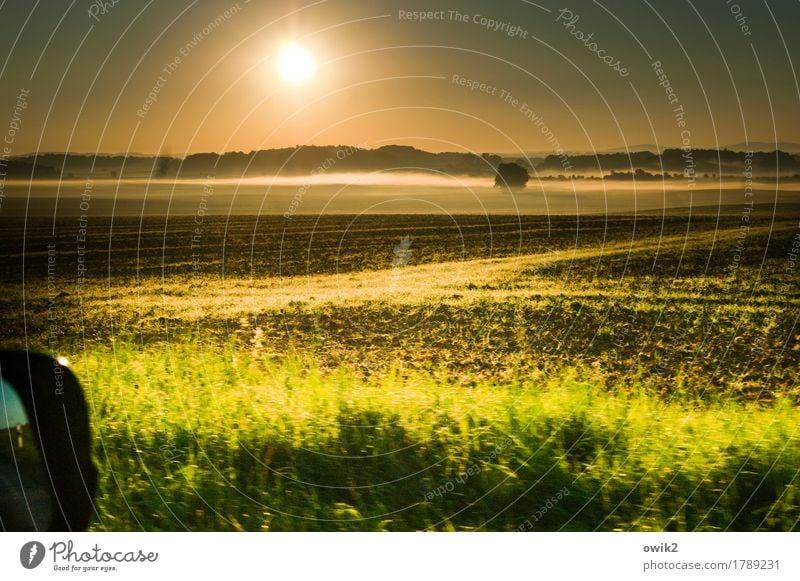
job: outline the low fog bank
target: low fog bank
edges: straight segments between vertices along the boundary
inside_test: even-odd
[[[178,181],[102,180],[91,182],[59,182],[6,183],[0,203],[0,216],[92,216],[123,215],[127,216],[260,214],[283,215],[288,219],[299,214],[543,214],[624,213],[699,206],[744,206],[748,204],[796,203],[800,198],[800,184],[754,183],[750,192],[742,182],[697,182],[690,191],[685,182],[636,184],[627,182],[591,181],[583,182],[532,180],[526,188],[515,190],[491,187],[491,179],[472,177],[455,177],[427,174],[406,174],[398,181],[398,174],[369,173],[365,174],[334,174],[322,176],[268,177],[243,180],[182,180]]]

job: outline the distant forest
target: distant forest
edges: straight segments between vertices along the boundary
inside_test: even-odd
[[[695,149],[687,153],[680,149],[666,149],[660,155],[649,151],[630,153],[604,153],[593,155],[552,155],[536,158],[517,158],[486,153],[481,155],[455,152],[433,153],[406,146],[390,145],[374,149],[367,149],[348,146],[310,146],[242,152],[190,154],[184,158],[167,156],[44,153],[7,159],[0,158],[0,179],[145,179],[204,178],[208,176],[228,178],[325,173],[390,171],[423,171],[476,176],[494,176],[500,163],[515,162],[529,170],[532,175],[564,175],[601,174],[619,178],[621,172],[633,173],[638,169],[657,174],[682,173],[691,164],[696,174],[718,174],[741,177],[745,169],[746,154],[737,150]],[[753,175],[771,176],[800,173],[800,156],[781,151],[755,152],[751,158]]]

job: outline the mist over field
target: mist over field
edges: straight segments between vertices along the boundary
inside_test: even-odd
[[[755,182],[751,196],[744,196],[744,184],[736,181],[699,181],[690,190],[682,180],[638,183],[592,180],[532,180],[525,189],[495,188],[491,179],[471,176],[448,176],[417,173],[367,173],[306,176],[283,176],[242,179],[142,180],[120,180],[7,182],[4,206],[9,213],[42,216],[139,216],[214,214],[255,214],[292,216],[298,214],[538,214],[631,213],[676,208],[741,205],[751,203],[792,203],[800,197],[800,183],[777,184],[768,182]]]

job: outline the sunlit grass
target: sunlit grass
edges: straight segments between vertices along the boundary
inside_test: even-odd
[[[800,513],[794,480],[800,463],[800,410],[780,398],[768,405],[732,403],[707,405],[699,401],[669,401],[646,394],[647,388],[611,393],[592,370],[564,368],[558,375],[541,374],[502,386],[483,382],[468,388],[440,378],[396,369],[366,382],[343,370],[326,374],[295,359],[276,364],[236,348],[214,353],[185,342],[141,351],[124,346],[113,352],[84,353],[75,370],[86,379],[103,478],[94,529],[399,530],[435,529],[440,530],[512,530],[525,524],[540,530],[659,530],[792,529]],[[564,488],[570,493],[536,522],[531,522],[546,498]],[[475,475],[465,476],[473,465],[481,468]]]

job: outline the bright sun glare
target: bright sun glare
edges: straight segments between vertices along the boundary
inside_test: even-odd
[[[282,79],[291,84],[298,85],[304,83],[310,79],[314,72],[315,68],[313,59],[309,51],[302,47],[292,44],[287,44],[281,50],[278,62],[278,71]]]

